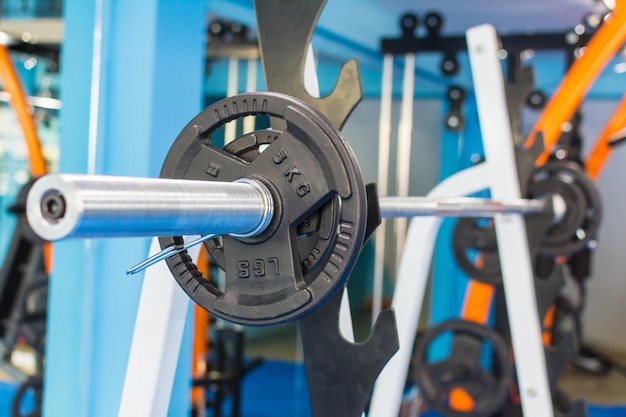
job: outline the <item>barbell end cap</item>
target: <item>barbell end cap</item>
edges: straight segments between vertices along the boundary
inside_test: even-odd
[[[78,220],[81,208],[66,202],[72,201],[75,191],[71,183],[64,180],[67,176],[60,174],[51,174],[40,178],[33,185],[28,194],[26,204],[26,214],[29,225],[39,237],[47,241],[54,241],[63,239],[71,234],[75,228]]]

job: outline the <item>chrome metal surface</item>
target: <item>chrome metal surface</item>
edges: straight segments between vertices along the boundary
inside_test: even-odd
[[[183,244],[169,246],[128,269],[126,272],[127,275],[134,275],[159,262],[197,245],[217,236],[218,235],[210,234],[209,235],[205,235],[191,241]]]
[[[435,199],[427,197],[379,197],[379,202],[382,218],[389,218],[427,216],[452,217],[491,217],[496,214],[508,213],[527,214],[535,214],[543,211],[546,205],[544,200],[530,200],[522,199],[503,202],[486,199],[468,197],[441,199]]]
[[[47,240],[74,238],[210,235],[228,234],[237,237],[251,237],[260,234],[271,221],[274,211],[274,202],[269,190],[259,181],[244,178],[230,183],[222,182],[81,175],[52,174],[42,178],[33,185],[27,200],[27,216],[30,225],[39,236]],[[502,213],[532,214],[546,210],[546,199],[499,201],[477,198],[459,198],[435,199],[427,197],[379,197],[382,218],[405,218],[419,216],[464,217],[488,217]],[[561,201],[552,197],[556,220],[566,208]]]
[[[269,191],[259,182],[247,179],[232,183],[163,179],[53,174],[41,178],[33,185],[27,200],[27,216],[30,225],[39,236],[49,241],[70,238],[123,237],[226,234],[233,234],[244,237],[256,235],[266,228],[273,215],[273,202]]]
[[[378,140],[379,144],[378,151],[378,177],[377,182],[378,194],[384,196],[388,195],[388,180],[391,134],[391,121],[393,78],[393,71],[394,57],[390,54],[385,54],[383,62],[382,83],[381,87],[380,110]],[[386,222],[381,222],[375,233],[375,248],[374,271],[372,302],[372,323],[375,321],[382,310],[383,292],[384,263],[386,242],[386,230],[387,226]]]

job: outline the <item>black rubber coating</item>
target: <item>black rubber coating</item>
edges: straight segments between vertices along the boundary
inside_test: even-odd
[[[504,405],[508,397],[513,375],[513,366],[510,359],[508,346],[502,336],[493,329],[476,323],[462,320],[449,320],[431,328],[417,341],[414,358],[415,372],[415,379],[425,399],[434,410],[448,417],[482,417],[492,415]],[[430,344],[446,332],[452,332],[452,344],[450,356],[442,361],[428,363],[426,357]],[[470,411],[458,411],[451,408],[449,402],[452,389],[462,389],[474,400],[474,408]],[[489,342],[493,348],[494,358],[498,363],[492,367],[498,370],[498,375],[481,367],[480,362],[483,342]]]
[[[453,255],[460,269],[471,278],[493,285],[499,285],[501,282],[501,270],[498,252],[498,247],[493,222],[487,219],[459,218],[453,230],[452,241],[452,249]],[[471,256],[473,254],[482,256],[481,264],[477,264]]]
[[[246,239],[222,236],[223,259],[219,261],[226,273],[226,290],[222,292],[200,274],[195,265],[185,252],[167,259],[167,263],[178,283],[195,302],[216,316],[235,323],[249,325],[274,325],[298,319],[313,311],[343,287],[358,257],[364,240],[367,211],[366,191],[358,164],[349,146],[326,117],[308,105],[294,98],[279,93],[248,93],[225,99],[210,106],[193,119],[183,130],[170,149],[161,172],[161,177],[216,181],[233,181],[240,178],[253,178],[264,183],[273,195],[276,211],[268,228],[258,236]],[[211,134],[228,122],[248,115],[265,115],[286,120],[288,128],[266,142],[269,146],[250,162],[211,145]],[[319,239],[315,238],[312,246],[303,251],[297,239],[308,219],[316,220],[318,211],[321,224],[317,230],[326,230],[328,235],[322,244],[315,246]],[[180,238],[162,237],[160,243],[163,248],[179,242]],[[255,137],[276,135],[275,131],[255,131]]]
[[[577,253],[586,248],[589,241],[595,239],[602,215],[602,208],[600,196],[595,183],[587,176],[582,167],[574,162],[565,160],[551,160],[542,166],[537,168],[532,175],[528,187],[527,198],[540,198],[555,193],[560,195],[565,201],[567,209],[563,219],[549,228],[545,236],[539,244],[538,253],[548,256],[570,255]]]

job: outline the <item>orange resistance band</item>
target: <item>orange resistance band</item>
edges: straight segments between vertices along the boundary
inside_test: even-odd
[[[545,144],[545,150],[536,161],[536,165],[541,166],[546,162],[552,149],[561,136],[563,124],[570,120],[594,81],[601,73],[609,61],[626,40],[626,0],[618,0],[615,9],[598,30],[589,42],[583,55],[575,61],[560,84],[527,138],[526,147],[530,147],[534,141],[536,136],[539,132],[543,133]]]
[[[192,358],[192,378],[201,377],[205,376],[207,372],[208,331],[209,325],[209,313],[195,303],[194,308],[194,332]],[[191,393],[192,403],[196,405],[199,412],[198,415],[204,415],[205,401],[205,390],[201,387],[193,387]],[[209,265],[206,250],[201,247],[197,263],[198,269],[205,277],[209,277]]]
[[[10,103],[17,117],[17,119],[21,127],[28,151],[31,177],[35,178],[45,175],[48,171],[35,124],[28,104],[18,76],[10,57],[8,50],[2,45],[0,45],[0,75],[5,89],[10,95]],[[43,244],[44,258],[44,268],[47,274],[51,273],[52,247],[50,243]]]

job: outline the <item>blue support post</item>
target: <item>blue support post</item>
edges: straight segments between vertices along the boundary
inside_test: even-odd
[[[165,154],[178,133],[201,108],[204,53],[205,0],[172,0],[102,1],[65,0],[65,38],[62,61],[61,171],[147,177],[157,177]],[[44,409],[44,415],[69,417],[88,416],[93,417],[117,415],[142,280],[123,273],[129,266],[146,257],[148,248],[146,238],[63,242],[56,244],[50,293]],[[189,407],[190,335],[187,331],[170,406],[170,416],[186,415]]]
[[[448,319],[458,312],[458,303],[459,271],[454,261],[450,248],[450,237],[455,223],[455,219],[445,219],[440,228],[434,254],[432,288],[431,323],[435,324]],[[441,181],[461,170],[462,165],[461,158],[461,151],[465,136],[464,132],[453,132],[446,130],[442,136],[441,167],[440,177]]]
[[[436,244],[433,265],[433,275],[431,295],[431,312],[430,323],[436,324],[446,320],[459,317],[467,284],[467,276],[460,271],[452,254],[451,246],[453,229],[456,223],[456,219],[445,219],[442,223]],[[478,122],[476,105],[473,93],[469,92],[464,107],[465,127],[462,133],[446,132],[443,136],[441,172],[440,181],[471,165],[471,158],[473,154],[483,155],[480,128]],[[432,360],[440,359],[447,356],[449,345],[449,338],[442,338],[435,343],[431,350]]]

